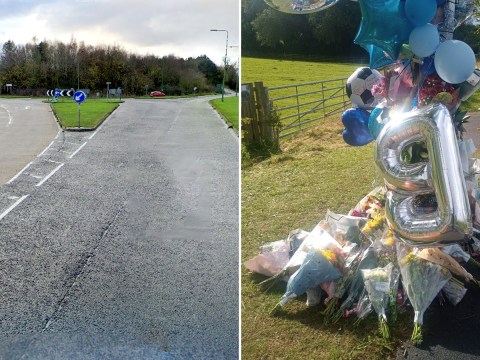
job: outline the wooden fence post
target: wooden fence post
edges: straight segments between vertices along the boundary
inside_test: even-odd
[[[274,140],[273,131],[271,121],[270,107],[270,103],[268,95],[268,89],[263,86],[263,82],[255,82],[255,95],[257,103],[257,112],[261,131],[261,135],[262,139],[268,142],[272,143]]]

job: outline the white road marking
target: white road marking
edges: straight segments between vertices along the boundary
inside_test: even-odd
[[[37,184],[35,185],[38,187],[42,185],[63,166],[64,166],[64,163],[63,163],[58,166],[49,174],[41,181]]]
[[[39,155],[36,156],[38,157],[42,156],[54,143],[55,141],[54,139]]]
[[[1,220],[7,215],[17,206],[30,195],[24,195],[19,199],[12,205],[8,208],[1,214],[0,215],[0,220]]]
[[[97,129],[88,139],[90,140],[98,133],[99,129]]]
[[[28,163],[19,173],[18,173],[11,179],[5,184],[9,184],[11,183],[19,177],[33,162]]]
[[[6,105],[1,105],[0,107],[6,111],[8,115],[9,119],[9,121],[7,125],[7,127],[10,126],[13,120],[13,118],[10,112],[5,106]]]
[[[74,157],[87,143],[86,141],[85,143],[80,146],[76,151],[69,156],[70,159]]]

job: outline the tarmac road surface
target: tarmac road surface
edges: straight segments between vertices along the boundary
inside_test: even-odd
[[[49,105],[37,100],[27,99],[0,99],[0,186],[8,181],[27,164],[37,156],[52,140],[58,132],[59,128],[55,120]]]
[[[59,132],[53,142],[30,164],[0,189],[0,359],[233,359],[238,358],[239,339],[238,242],[238,139],[209,106],[206,98],[188,99],[128,100],[117,109],[100,129],[92,133]]]

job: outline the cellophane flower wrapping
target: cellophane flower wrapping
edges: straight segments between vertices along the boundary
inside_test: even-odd
[[[389,338],[389,332],[387,324],[387,318],[386,314],[389,304],[390,286],[391,288],[392,278],[393,264],[391,263],[382,268],[378,268],[362,270],[362,274],[364,282],[365,288],[367,290],[371,304],[379,318],[381,332],[384,338]]]
[[[465,295],[467,291],[467,290],[463,284],[463,283],[457,280],[452,277],[444,286],[442,289],[442,291],[447,299],[455,306],[462,300]]]
[[[421,327],[423,324],[423,317],[426,310],[439,292],[442,289],[452,276],[450,272],[441,266],[418,257],[414,254],[413,249],[397,241],[397,260],[400,270],[402,279],[403,287],[414,310],[414,330],[412,336],[412,341],[417,344],[422,341],[422,334]]]
[[[309,234],[309,233],[300,229],[295,229],[289,233],[288,237],[285,239],[267,243],[263,245],[259,248],[259,254],[245,262],[244,266],[250,271],[270,277],[278,274],[283,270],[293,254]]]
[[[355,322],[357,325],[371,313],[372,313],[373,309],[369,297],[367,290],[366,290],[364,286],[363,288],[359,295],[358,301],[352,310],[346,312],[348,317],[351,314],[355,314],[357,317],[357,321]]]
[[[353,216],[338,214],[332,212],[328,210],[325,220],[328,225],[328,231],[343,247],[345,243],[357,243],[361,242],[359,238],[361,230],[365,224],[367,219],[362,217]]]
[[[341,252],[339,249],[333,249],[325,250],[312,248],[308,253],[300,267],[290,278],[288,281],[286,291],[279,303],[279,305],[283,307],[288,303],[290,299],[295,298],[305,293],[309,289],[318,286],[323,283],[336,280],[340,278],[341,274],[340,270],[343,266],[342,262],[343,260]]]
[[[293,273],[303,264],[311,250],[332,250],[337,251],[341,250],[341,245],[322,227],[323,223],[320,223],[313,229],[301,244],[298,248],[283,269],[290,273]]]
[[[360,261],[354,272],[350,285],[347,292],[347,296],[340,306],[338,314],[338,317],[342,315],[345,311],[349,309],[356,303],[357,303],[364,289],[364,284],[362,274],[362,270],[367,269],[372,269],[377,267],[378,262],[378,258],[375,250],[373,246],[370,246],[364,250],[361,256]]]

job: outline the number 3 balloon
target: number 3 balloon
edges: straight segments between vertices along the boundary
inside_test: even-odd
[[[432,244],[444,244],[462,240],[472,233],[471,213],[453,124],[448,109],[440,104],[433,104],[418,110],[414,110],[388,122],[378,136],[375,152],[375,162],[384,176],[387,187],[386,217],[392,231],[404,242],[418,246],[432,246]],[[419,141],[424,141],[427,147],[429,157],[428,161],[411,164],[403,163],[402,152],[410,145]],[[436,210],[426,213],[417,210],[414,197],[434,192],[438,206]]]

